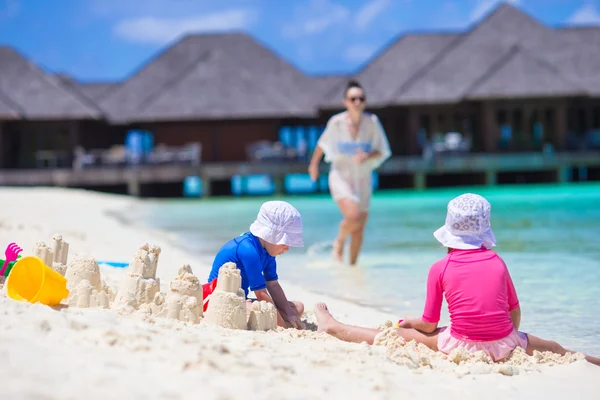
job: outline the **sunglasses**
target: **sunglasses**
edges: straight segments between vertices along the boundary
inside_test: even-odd
[[[350,100],[352,102],[356,102],[357,100],[361,103],[364,103],[366,101],[366,97],[364,96],[359,96],[355,97],[349,97],[348,100]]]

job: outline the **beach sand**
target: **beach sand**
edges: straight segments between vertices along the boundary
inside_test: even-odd
[[[110,309],[77,307],[87,303],[101,304],[106,286],[120,305],[128,302],[119,297],[119,289],[130,270],[100,267],[102,281],[94,281],[88,289],[88,298],[81,294],[69,300],[69,306],[48,307],[38,304],[19,303],[0,294],[0,369],[3,373],[0,398],[15,399],[189,399],[235,399],[240,397],[290,399],[359,398],[363,399],[426,398],[442,396],[446,399],[495,398],[525,399],[592,398],[599,388],[600,369],[582,360],[580,355],[561,357],[540,354],[529,358],[517,350],[506,364],[491,364],[484,356],[458,353],[447,357],[411,343],[406,344],[386,330],[373,345],[345,343],[316,332],[278,329],[266,332],[228,329],[208,324],[189,308],[183,322],[150,313],[132,312],[123,306]],[[149,230],[144,231],[120,224],[111,214],[135,206],[139,199],[74,190],[43,188],[1,188],[0,246],[16,241],[24,250],[23,255],[31,255],[38,240],[51,244],[53,235],[60,234],[69,245],[69,263],[77,261],[86,274],[90,267],[82,261],[91,257],[101,260],[130,262],[143,243],[161,247],[154,279],[147,288],[167,293],[190,302],[197,284],[186,264],[203,284],[210,269],[168,242],[166,233]],[[281,282],[289,298],[304,301],[306,308],[305,319],[314,327],[313,305],[325,300],[334,316],[344,322],[366,326],[383,326],[398,317],[313,293],[288,283],[283,275]]]

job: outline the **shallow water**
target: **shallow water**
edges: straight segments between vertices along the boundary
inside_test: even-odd
[[[546,338],[557,340],[567,347],[593,354],[600,355],[600,253],[600,184],[579,184],[574,185],[534,185],[493,188],[457,188],[437,190],[378,192],[374,197],[359,268],[351,268],[333,263],[329,255],[331,239],[336,235],[340,214],[330,197],[326,195],[286,197],[303,215],[306,246],[302,249],[294,249],[278,259],[278,271],[283,280],[303,285],[308,289],[397,313],[399,317],[420,315],[425,297],[425,281],[429,266],[446,252],[433,238],[432,232],[444,223],[446,203],[457,195],[469,191],[484,195],[492,204],[492,225],[498,241],[497,251],[506,261],[516,286],[523,314],[522,330]],[[228,240],[247,230],[265,198],[216,198],[203,200],[184,200],[152,201],[125,216],[130,221],[143,221],[147,225],[174,233],[177,244],[196,254],[207,263],[211,263],[215,252]],[[443,322],[448,322],[447,313],[442,313]]]

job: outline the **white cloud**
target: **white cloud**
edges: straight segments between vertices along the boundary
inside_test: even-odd
[[[230,10],[195,16],[179,18],[142,17],[127,19],[120,22],[114,27],[114,33],[119,37],[132,42],[155,44],[164,44],[186,33],[193,33],[212,32],[234,30],[239,30],[247,28],[254,21],[254,14],[250,11],[239,9]]]
[[[478,0],[475,6],[472,10],[470,14],[469,19],[471,23],[475,22],[479,20],[498,6],[503,3],[514,5],[518,5],[522,2],[519,0]]]
[[[356,62],[363,62],[370,58],[375,52],[375,47],[371,45],[360,44],[358,45],[354,45],[347,48],[345,55],[346,60]]]
[[[572,24],[581,25],[596,25],[600,24],[600,13],[593,4],[587,3],[574,12],[572,16],[568,18],[567,22]]]
[[[366,29],[387,7],[391,5],[391,0],[371,0],[358,10],[354,18],[356,27],[360,29]]]
[[[5,20],[10,19],[15,17],[19,14],[20,8],[20,0],[0,0],[0,20]]]
[[[213,12],[219,9],[226,8],[235,8],[256,7],[247,0],[228,0],[217,2],[213,0],[85,0],[85,8],[82,8],[82,13],[91,13],[94,17],[107,18],[130,18],[144,16],[149,16],[167,18],[175,18],[198,15],[205,12]]]
[[[295,12],[296,16],[295,20],[287,24],[283,28],[283,33],[285,37],[292,38],[304,36],[309,36],[321,33],[333,26],[349,20],[351,13],[345,6],[328,0],[311,0],[309,4],[301,7],[297,7]]]
[[[337,2],[334,0],[310,0],[306,5],[296,7],[294,14],[295,18],[291,22],[284,25],[282,31],[284,35],[289,38],[295,38],[316,35],[324,32],[330,28],[346,23],[350,29],[358,29],[363,30],[370,26],[375,20],[393,2],[390,0],[368,0],[354,15],[341,1]]]

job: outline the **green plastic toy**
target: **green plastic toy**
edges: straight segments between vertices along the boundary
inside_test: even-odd
[[[20,254],[15,261],[9,263],[4,273],[4,276],[7,278],[11,270],[14,265],[21,257]],[[4,259],[0,259],[0,270],[4,265],[5,261]]]

